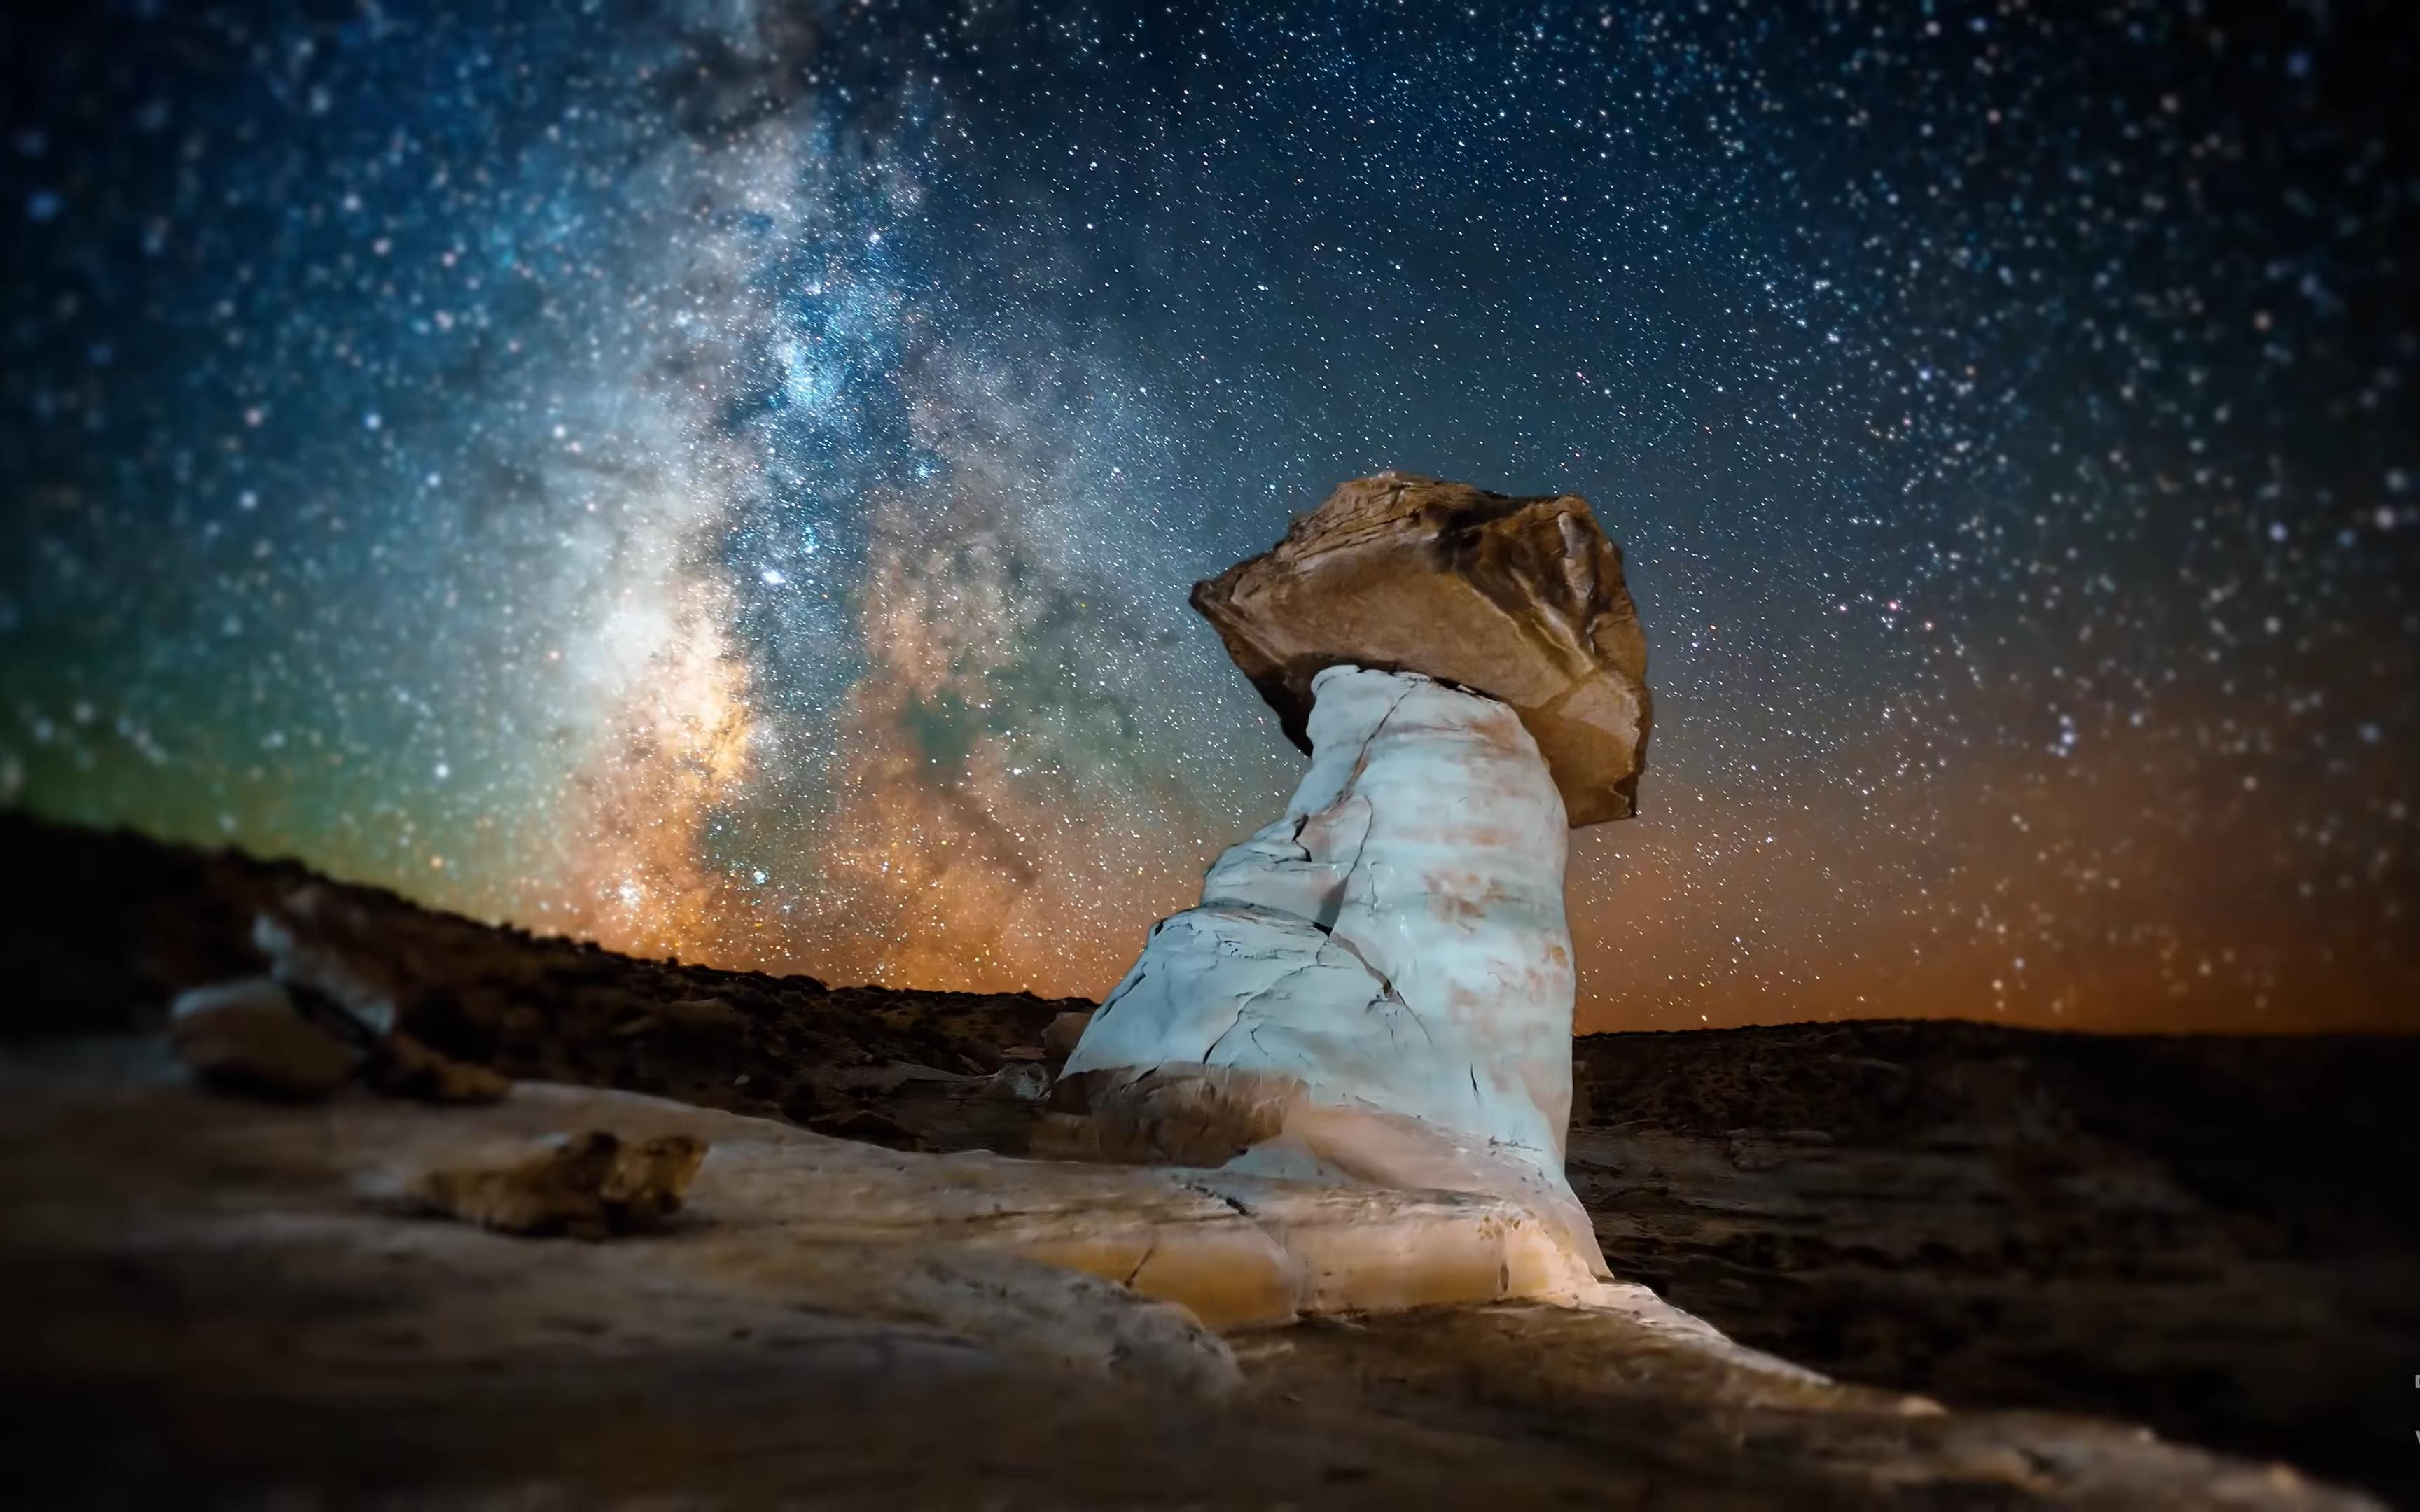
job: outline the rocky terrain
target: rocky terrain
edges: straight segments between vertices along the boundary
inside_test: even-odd
[[[791,1494],[866,1505],[1121,1501],[1389,1504],[1566,1500],[1624,1505],[2356,1505],[2261,1459],[2412,1500],[2411,1373],[2420,1366],[2420,1228],[2405,1191],[2420,1148],[2398,1094],[2420,1082],[2420,1041],[2371,1039],[2110,1039],[1937,1023],[1883,1023],[1582,1039],[1569,1174],[1601,1241],[1621,1287],[1581,1310],[1520,1301],[1518,1221],[1467,1199],[1316,1200],[1284,1182],[1211,1186],[1179,1173],[999,1161],[1022,1151],[1077,1001],[851,988],[628,958],[446,916],[279,864],[1,817],[10,970],[0,1139],[0,1268],[23,1321],[0,1384],[25,1451],[20,1485],[60,1484],[65,1504],[541,1504],[669,1495],[741,1504]],[[178,991],[260,972],[258,918],[302,916],[393,993],[398,1026],[444,1054],[524,1079],[499,1104],[431,1108],[354,1091],[302,1108],[207,1095],[190,1085],[159,1032]],[[543,1134],[598,1128],[703,1140],[712,1150],[668,1229],[599,1243],[514,1238],[432,1217],[405,1199],[413,1168],[474,1165]],[[1390,1294],[1369,1280],[1387,1243],[1469,1256]]]
[[[2408,1443],[2420,1407],[2420,1212],[2406,1174],[2420,1169],[2420,1122],[2408,1114],[2408,1089],[2420,1085],[2420,1038],[2346,1036],[2098,1036],[1907,1020],[1582,1038],[1575,1050],[1585,1104],[1571,1139],[1570,1175],[1615,1269],[1745,1341],[1844,1378],[1924,1391],[1953,1403],[2018,1403],[2124,1416],[2180,1437],[2286,1458],[2420,1502],[2420,1458]]]

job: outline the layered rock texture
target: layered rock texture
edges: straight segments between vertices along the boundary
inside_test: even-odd
[[[1562,795],[1567,820],[1575,827],[1633,815],[1650,726],[1644,636],[1622,576],[1622,554],[1599,527],[1586,501],[1572,495],[1515,498],[1399,471],[1344,483],[1316,510],[1297,519],[1279,546],[1196,586],[1191,602],[1218,630],[1234,661],[1276,711],[1288,738],[1309,752],[1314,680],[1323,670],[1339,664],[1419,672],[1509,704],[1528,729]]]
[[[1311,765],[1281,817],[1220,856],[1205,876],[1201,905],[1159,922],[1137,963],[1089,1025],[1066,1066],[1065,1092],[1090,1111],[1089,1134],[1102,1154],[1514,1196],[1561,1228],[1583,1264],[1603,1273],[1592,1231],[1562,1176],[1575,982],[1562,896],[1566,832],[1562,804],[1530,737],[1510,707],[1416,674],[1332,666],[1312,678]]]

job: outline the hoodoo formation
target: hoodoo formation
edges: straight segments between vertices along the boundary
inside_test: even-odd
[[[1206,874],[1200,905],[1163,920],[1077,1045],[1060,1088],[1059,1143],[1100,1156],[1509,1196],[1546,1218],[1593,1273],[1606,1273],[1590,1225],[1563,1176],[1575,982],[1562,892],[1566,827],[1632,816],[1649,725],[1644,641],[1614,547],[1578,497],[1513,498],[1395,472],[1344,484],[1273,548],[1197,587],[1192,598],[1312,762],[1282,816],[1222,855]]]

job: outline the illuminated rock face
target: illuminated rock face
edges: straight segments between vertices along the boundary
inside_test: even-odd
[[[1604,1273],[1591,1228],[1561,1173],[1569,1111],[1575,980],[1562,894],[1567,826],[1563,802],[1533,739],[1511,707],[1416,674],[1336,666],[1312,679],[1311,765],[1281,818],[1223,854],[1206,874],[1201,905],[1160,921],[1137,963],[1087,1027],[1065,1070],[1069,1087],[1093,1115],[1083,1136],[1106,1156],[1497,1195],[1519,1200],[1561,1231],[1577,1259]]]

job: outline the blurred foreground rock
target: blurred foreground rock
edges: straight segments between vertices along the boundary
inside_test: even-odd
[[[434,1051],[411,1035],[398,1030],[387,1035],[373,1051],[367,1071],[369,1084],[381,1093],[441,1104],[471,1104],[498,1101],[510,1090],[510,1079],[489,1068],[454,1059]]]
[[[302,982],[271,978],[251,978],[184,991],[170,1006],[171,1043],[203,1084],[227,1093],[299,1102],[323,1100],[359,1076],[380,1093],[450,1105],[493,1102],[507,1094],[511,1080],[492,1070],[442,1056],[402,1030],[378,1030],[372,1023],[393,1024],[392,1005],[383,1005],[368,1020]]]
[[[609,1131],[589,1130],[522,1160],[491,1166],[441,1168],[425,1173],[411,1184],[411,1194],[435,1211],[501,1231],[528,1235],[564,1234],[590,1240],[659,1228],[682,1204],[684,1192],[704,1158],[706,1147],[692,1135],[673,1134],[627,1144]]]
[[[353,1078],[363,1060],[362,1053],[302,1016],[286,989],[272,979],[256,978],[189,990],[177,997],[170,1010],[171,1040],[182,1058],[206,1084],[233,1093],[293,1101],[314,1101],[329,1097]]]

